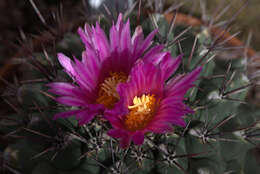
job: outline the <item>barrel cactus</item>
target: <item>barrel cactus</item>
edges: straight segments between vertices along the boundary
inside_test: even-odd
[[[110,21],[105,16],[93,17],[94,22],[89,21],[84,27],[80,27],[77,33],[70,32],[65,34],[62,40],[56,43],[55,48],[57,53],[52,54],[49,49],[42,52],[33,52],[29,58],[24,58],[29,64],[22,65],[22,75],[12,83],[5,81],[7,88],[2,92],[2,97],[7,104],[13,108],[15,112],[10,111],[0,119],[0,132],[6,144],[1,145],[0,158],[1,170],[7,173],[57,174],[110,173],[129,173],[138,174],[147,173],[202,174],[239,173],[252,174],[260,171],[259,154],[259,128],[258,109],[246,102],[246,97],[250,86],[254,85],[254,81],[247,77],[247,63],[244,55],[234,59],[217,59],[221,47],[225,42],[221,33],[212,37],[208,26],[186,28],[185,26],[175,24],[174,15],[171,22],[167,21],[165,17],[160,10],[156,10],[145,17],[133,9],[124,14],[118,13],[116,18]]]

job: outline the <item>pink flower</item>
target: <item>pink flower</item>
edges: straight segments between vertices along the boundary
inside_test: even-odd
[[[85,50],[82,54],[82,62],[75,58],[72,60],[61,53],[58,54],[58,59],[67,74],[72,78],[75,83],[60,82],[56,82],[48,84],[50,88],[48,91],[57,95],[56,101],[61,104],[78,107],[78,109],[59,113],[55,115],[54,119],[70,117],[70,116],[75,115],[78,120],[80,125],[87,123],[97,115],[103,113],[105,109],[112,109],[117,102],[119,101],[120,97],[116,90],[118,84],[126,81],[131,70],[137,60],[141,58],[146,59],[151,58],[151,61],[155,61],[161,59],[166,56],[163,52],[161,54],[162,46],[156,46],[147,51],[157,30],[153,31],[144,39],[144,38],[141,26],[137,27],[132,37],[131,36],[129,19],[125,24],[123,22],[121,13],[118,18],[117,23],[112,25],[109,34],[109,40],[104,32],[100,27],[98,23],[94,26],[85,25],[85,29],[78,28],[78,32],[85,46]]]
[[[156,65],[141,61],[132,69],[129,76],[130,80],[126,83],[122,83],[116,87],[120,96],[120,100],[112,110],[107,110],[105,113],[105,118],[112,124],[113,128],[107,133],[112,137],[120,139],[121,148],[125,148],[130,144],[131,140],[138,145],[142,144],[144,140],[144,134],[148,132],[159,133],[164,133],[172,130],[172,125],[185,126],[185,121],[181,118],[185,115],[193,112],[190,108],[183,103],[185,93],[193,86],[193,82],[197,79],[200,73],[201,69],[200,67],[186,75],[179,75],[165,83],[165,82],[173,72],[174,73],[180,64],[181,56],[176,59],[171,58],[170,56],[166,56]]]

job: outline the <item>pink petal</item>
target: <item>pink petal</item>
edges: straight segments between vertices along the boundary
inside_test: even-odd
[[[166,96],[184,96],[184,95],[191,86],[192,88],[192,83],[197,80],[198,77],[202,69],[202,67],[199,67],[187,75],[185,76],[181,79],[178,78],[178,81],[174,80],[170,83],[167,84]]]
[[[75,72],[71,59],[64,55],[65,54],[59,53],[58,54],[58,59],[60,63],[68,74],[73,78],[75,76]]]
[[[120,13],[117,20],[116,27],[117,30],[120,31],[120,27],[121,28],[123,24],[123,21],[122,16],[123,18],[122,13]]]
[[[133,35],[131,40],[133,45],[139,45],[137,44],[135,43],[140,43],[138,42],[143,40],[143,31],[141,26],[137,26],[135,29],[135,31]]]
[[[113,51],[118,50],[120,43],[119,45],[119,40],[120,36],[117,30],[116,31],[116,27],[113,25],[110,30],[109,36],[110,38],[110,44],[111,52],[115,52]]]
[[[112,137],[115,138],[121,138],[125,136],[127,136],[127,134],[124,130],[120,129],[112,129],[110,130],[109,130],[107,134]]]
[[[75,89],[75,86],[69,83],[59,82],[53,82],[55,83],[50,83],[46,85],[52,89],[50,89],[49,90],[47,91],[55,94],[58,95],[68,95],[68,96],[73,94],[73,89]]]
[[[126,50],[132,50],[131,45],[130,24],[129,19],[126,24],[124,26],[122,30],[120,41],[121,49],[121,51]]]
[[[125,131],[126,130],[120,129],[111,129],[113,130],[109,130],[107,134],[112,137],[118,139],[120,139],[120,147],[123,148],[127,148],[129,146],[132,136]]]
[[[132,137],[128,135],[129,136],[126,136],[122,138],[121,137],[120,143],[120,147],[124,149],[128,147],[130,144],[131,139]]]
[[[186,124],[184,120],[183,121],[182,116],[185,116],[183,115],[190,113],[185,110],[181,110],[173,108],[169,108],[160,110],[159,111],[156,115],[154,119],[155,122],[160,123],[172,123],[170,124],[182,126],[184,127]]]
[[[96,64],[100,64],[101,62],[100,58],[99,57],[99,56],[94,49],[86,49],[86,50],[82,52],[82,63],[87,66],[89,61],[89,59],[94,59],[96,62]]]
[[[145,130],[148,131],[150,131],[156,133],[162,133],[171,132],[173,129],[168,122],[159,122],[154,120],[153,122],[149,123],[149,124]]]
[[[83,89],[68,83],[60,82],[55,82],[47,84],[48,87],[50,87],[50,89],[48,89],[48,92],[54,93],[54,94],[62,96],[65,96],[78,99],[79,100],[84,101],[88,103],[92,103],[95,101],[96,97],[93,95],[94,93]]]
[[[150,63],[144,63],[143,61],[139,61],[132,69],[130,75],[130,79],[128,83],[119,85],[118,90],[120,97],[124,98],[125,104],[129,105],[133,99],[134,96],[138,96],[144,94],[153,94],[157,95],[157,97],[161,96],[163,91],[164,82],[162,78],[160,69],[159,69],[152,64]]]
[[[141,52],[137,52],[139,51],[137,50],[141,48],[144,37],[143,33],[142,28],[141,26],[137,26],[135,30],[133,37],[132,35],[132,39],[133,51],[132,49],[133,56],[134,58],[138,58],[140,57],[142,53]]]
[[[171,75],[177,70],[181,62],[182,56],[184,55],[179,55],[177,58],[173,59],[170,54],[169,52],[162,60],[160,63],[160,67],[162,71],[163,75],[163,79],[167,80],[170,76]]]
[[[76,76],[77,83],[89,91],[91,91],[96,87],[97,81],[99,79],[95,78],[96,76],[97,78],[98,74],[92,74],[88,71],[87,66],[86,66],[76,59],[75,60],[75,64],[76,62],[75,66]]]
[[[127,107],[124,107],[124,103],[121,99],[117,104],[116,103],[113,109],[106,109],[104,112],[104,118],[109,121],[111,125],[115,128],[120,129],[124,129],[123,121],[122,121],[121,117],[123,117],[123,116],[128,114],[128,110]]]
[[[90,46],[88,39],[88,38],[85,33],[83,29],[79,27],[78,30],[77,29],[79,35],[81,39],[85,45],[86,46]]]
[[[171,118],[167,118],[163,119],[165,122],[168,122],[174,125],[181,126],[181,127],[185,127],[186,125],[185,121],[181,118],[175,118],[177,119]]]
[[[94,111],[92,110],[87,109],[83,110],[83,111],[76,114],[76,117],[79,121],[79,125],[83,125],[88,123],[90,121],[98,114],[99,114],[99,112],[94,110]]]
[[[78,98],[76,98],[69,96],[61,96],[63,97],[59,97],[55,99],[58,103],[63,104],[69,106],[82,106],[86,105],[85,101],[82,100]]]
[[[94,32],[94,38],[95,42],[94,44],[99,53],[101,58],[103,59],[107,57],[109,55],[110,51],[110,47],[106,36],[104,32],[100,27],[98,23],[96,23],[96,30]]]
[[[139,145],[143,144],[144,140],[144,136],[143,132],[139,131],[138,131],[134,133],[132,138],[134,143],[137,145]]]
[[[161,52],[161,51],[164,47],[164,45],[158,45],[156,46],[155,46],[147,51],[147,53],[143,56],[143,60],[146,61],[153,63],[155,65],[159,64],[159,63],[166,54],[168,52]]]
[[[151,42],[153,38],[158,31],[157,29],[153,31],[146,37],[147,38],[143,41],[142,46],[140,49],[138,49],[139,54],[142,54],[151,44]]]

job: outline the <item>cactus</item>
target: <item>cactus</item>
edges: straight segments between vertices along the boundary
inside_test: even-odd
[[[70,107],[59,104],[54,100],[56,96],[48,91],[50,82],[72,82],[58,61],[57,56],[49,51],[35,52],[25,61],[30,64],[21,65],[22,75],[15,79],[13,84],[2,79],[7,84],[7,88],[2,92],[2,98],[16,112],[10,112],[0,119],[0,131],[3,141],[9,141],[1,146],[0,157],[0,171],[12,173],[53,174],[114,173],[127,173],[140,174],[147,173],[202,174],[238,173],[253,174],[260,170],[259,155],[259,131],[260,125],[258,117],[259,109],[247,103],[246,98],[249,88],[255,83],[246,76],[247,65],[244,56],[238,57],[237,59],[223,60],[216,58],[227,39],[223,41],[221,32],[215,37],[210,34],[210,28],[205,26],[200,28],[183,26],[167,22],[161,10],[155,9],[154,13],[150,13],[150,17],[142,17],[134,10],[125,14],[130,19],[132,32],[138,25],[133,22],[139,19],[145,37],[155,29],[159,29],[153,41],[153,46],[160,44],[164,45],[164,51],[169,51],[174,58],[183,53],[182,62],[176,73],[171,75],[171,79],[178,74],[186,74],[201,66],[202,70],[194,86],[185,95],[185,104],[192,108],[194,113],[185,115],[184,119],[186,123],[184,127],[173,125],[173,130],[162,134],[158,134],[149,132],[145,134],[144,141],[141,145],[130,144],[127,148],[122,148],[119,141],[109,136],[108,132],[112,126],[102,115],[98,115],[90,121],[80,125],[75,117],[64,118],[53,120],[55,114],[76,109],[76,107]],[[57,42],[55,47],[57,52],[80,57],[85,48],[80,39],[79,35],[75,33],[66,33],[61,41]],[[112,22],[101,16],[98,21],[107,34]]]

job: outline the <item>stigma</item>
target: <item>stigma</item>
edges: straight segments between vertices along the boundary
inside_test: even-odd
[[[151,94],[146,95],[144,94],[140,97],[135,96],[133,99],[133,105],[128,106],[129,112],[129,113],[125,118],[124,123],[127,129],[131,131],[141,130],[145,128],[147,125],[152,119],[153,118],[156,107],[156,106],[158,102],[155,97],[155,95],[149,95]]]

